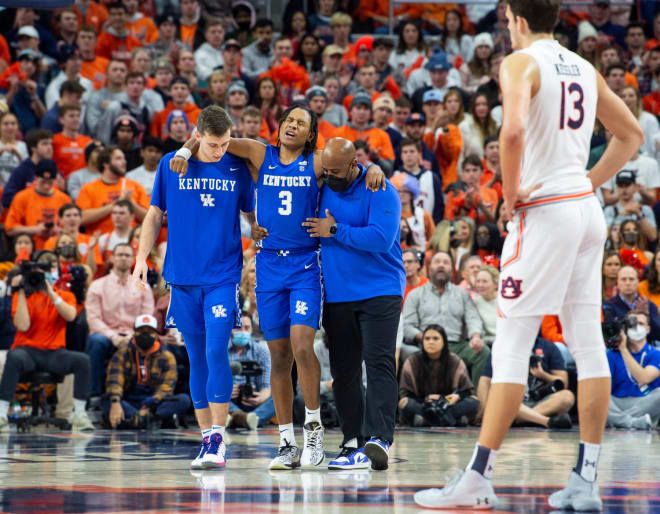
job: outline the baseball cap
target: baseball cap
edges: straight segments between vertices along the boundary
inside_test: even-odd
[[[321,96],[327,99],[327,90],[324,88],[320,86],[313,86],[307,90],[305,94],[305,98],[309,101],[313,98],[317,96]]]
[[[350,105],[351,108],[358,104],[366,105],[371,108],[372,104],[371,96],[365,90],[360,90],[354,95]]]
[[[227,96],[228,96],[237,91],[239,91],[243,93],[247,96],[249,97],[249,95],[244,81],[240,80],[233,80],[229,85],[227,89]]]
[[[236,48],[240,50],[242,48],[239,42],[235,39],[229,39],[223,44],[222,49],[223,51],[228,49],[232,47]]]
[[[153,315],[147,314],[144,314],[137,316],[134,322],[134,329],[136,330],[143,327],[149,327],[155,330],[159,329],[158,328],[158,324],[156,319]]]
[[[90,158],[91,153],[96,149],[101,149],[104,147],[103,146],[100,142],[96,141],[92,141],[85,147],[84,154],[85,158],[85,162],[88,163]]]
[[[355,44],[356,52],[363,50],[372,51],[373,47],[373,36],[363,36],[357,40]]]
[[[113,125],[113,129],[112,134],[114,137],[118,132],[120,127],[128,127],[132,129],[134,134],[137,135],[139,131],[137,121],[133,116],[126,114],[119,116],[115,121]]]
[[[326,47],[323,52],[324,57],[325,56],[334,55],[339,54],[343,56],[344,52],[338,45],[332,44]]]
[[[41,58],[41,54],[31,49],[24,49],[18,53],[17,58],[19,61],[24,59],[37,60]]]
[[[394,112],[395,106],[394,100],[388,96],[381,96],[373,102],[373,109],[375,110],[379,108],[386,108],[393,112]]]
[[[172,80],[170,85],[170,89],[175,83],[180,83],[185,85],[189,88],[190,88],[190,84],[187,78],[182,76],[175,76]]]
[[[75,45],[71,45],[65,44],[60,47],[59,57],[58,61],[62,64],[66,63],[69,59],[73,57],[77,58],[82,59],[79,49]]]
[[[57,166],[54,160],[48,159],[43,159],[38,162],[36,167],[35,176],[46,179],[53,179],[58,175]]]
[[[417,123],[417,122],[425,124],[426,122],[425,115],[422,113],[420,113],[415,112],[410,114],[407,118],[405,123],[408,124]]]
[[[169,22],[177,26],[178,28],[179,24],[179,21],[175,15],[171,12],[166,12],[156,17],[156,24],[159,28],[163,23]]]
[[[616,185],[628,185],[636,182],[636,171],[629,169],[622,169],[616,176]]]
[[[38,32],[34,26],[24,26],[19,29],[17,36],[19,36],[17,37],[24,36],[39,39],[40,37]]]
[[[432,89],[425,92],[423,96],[423,102],[421,103],[426,103],[431,101],[444,102],[444,94],[438,89]]]
[[[451,70],[451,66],[447,59],[446,52],[440,51],[433,54],[428,60],[424,67],[430,71]]]

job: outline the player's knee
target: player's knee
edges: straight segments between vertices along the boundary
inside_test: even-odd
[[[562,390],[556,393],[560,406],[559,406],[561,411],[566,412],[572,408],[575,402],[575,397],[573,393],[567,389]]]
[[[305,365],[311,365],[315,362],[319,362],[314,351],[313,346],[305,343],[301,343],[296,345],[295,346],[293,352],[297,363],[299,363],[304,366]]]
[[[527,383],[529,368],[529,357],[540,326],[541,317],[526,317],[524,318],[514,318],[498,319],[497,328],[497,334],[507,334],[496,338],[491,354],[493,372],[492,383],[510,383],[523,385]]]

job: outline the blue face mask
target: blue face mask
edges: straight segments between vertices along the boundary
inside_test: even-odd
[[[55,283],[59,278],[59,273],[57,272],[45,272],[45,280],[49,282],[51,285]]]
[[[232,341],[234,345],[240,347],[244,347],[248,345],[251,341],[251,334],[247,332],[241,331],[237,331],[232,334]]]

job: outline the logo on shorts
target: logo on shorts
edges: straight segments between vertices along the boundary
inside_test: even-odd
[[[296,302],[295,310],[295,314],[306,315],[307,313],[308,307],[305,301],[300,301],[300,300]]]
[[[514,279],[510,276],[502,280],[501,293],[501,297],[508,299],[515,299],[521,296],[522,292],[522,280]]]
[[[216,306],[212,306],[212,311],[215,317],[218,318],[223,317],[221,318],[226,318],[227,316],[227,309],[222,305],[214,305]]]
[[[201,193],[200,196],[201,201],[204,207],[215,207],[215,202],[214,204],[215,199],[213,195],[206,193],[208,194]]]

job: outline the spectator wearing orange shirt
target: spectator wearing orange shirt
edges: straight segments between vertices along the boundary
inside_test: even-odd
[[[371,95],[372,104],[380,97],[382,93],[376,89],[378,74],[375,65],[370,63],[366,63],[359,68],[356,79],[359,88]],[[348,111],[352,102],[353,95],[347,95],[343,101],[343,105]],[[401,91],[397,85],[394,91],[390,91],[390,96],[394,99],[401,97]]]
[[[460,179],[463,184],[455,184],[447,196],[445,212],[445,218],[451,220],[464,216],[468,216],[478,222],[495,222],[495,213],[498,203],[498,196],[494,189],[479,185],[483,171],[481,161],[478,156],[473,154],[465,157],[460,175]]]
[[[195,36],[199,22],[200,16],[200,8],[197,0],[180,0],[179,4],[181,16],[180,21],[180,40],[189,47],[193,49]]]
[[[433,129],[429,130],[427,129],[423,137],[424,143],[434,152],[439,164],[444,184],[450,184],[457,180],[457,168],[462,149],[463,142],[461,133],[458,126],[449,123],[449,117],[443,105],[440,109]]]
[[[481,185],[494,189],[497,192],[499,201],[503,198],[502,187],[502,178],[499,147],[499,140],[497,136],[491,136],[484,141],[484,158],[482,161],[484,172],[481,179]]]
[[[36,179],[34,187],[29,187],[17,193],[12,200],[5,222],[5,226],[8,236],[13,237],[21,233],[26,233],[33,236],[36,251],[42,249],[46,240],[55,234],[56,215],[60,206],[72,202],[68,196],[55,188],[55,180],[57,176],[57,168],[55,162],[49,159],[43,159],[37,164],[35,174]]]
[[[107,8],[101,3],[94,2],[90,0],[76,0],[72,8],[78,16],[79,26],[87,25],[93,27],[97,32],[101,30],[105,22],[109,16]]]
[[[110,61],[104,57],[95,55],[95,48],[98,34],[96,29],[89,25],[84,25],[79,29],[76,42],[82,58],[82,66],[80,72],[82,76],[92,81],[95,91],[104,87],[106,82],[106,71]]]
[[[77,199],[77,204],[82,210],[82,223],[86,228],[88,233],[93,233],[98,230],[102,233],[111,232],[113,227],[110,215],[116,201],[122,199],[131,201],[135,210],[136,218],[141,221],[145,216],[148,205],[148,197],[143,187],[138,183],[125,177],[126,171],[126,160],[122,151],[116,146],[108,146],[101,151],[98,158],[98,165],[102,175],[98,180],[85,184],[81,189]]]
[[[327,140],[333,137],[337,127],[336,127],[324,119],[321,119],[327,108],[328,102],[328,97],[326,89],[320,86],[314,86],[306,91],[306,98],[308,105],[312,111],[316,113],[318,120],[318,132]]]
[[[155,114],[151,124],[151,135],[165,140],[169,134],[167,126],[167,119],[172,110],[180,110],[184,112],[191,124],[195,125],[201,109],[193,103],[187,101],[190,94],[190,86],[188,80],[184,77],[179,76],[173,79],[170,86],[170,93],[172,100],[165,105],[165,109]]]
[[[352,25],[352,18],[348,14],[341,12],[337,12],[332,15],[330,22],[333,38],[332,43],[341,49],[343,54],[342,63],[354,66],[357,64],[357,53],[355,45],[350,42],[350,36]]]
[[[378,157],[380,165],[386,174],[391,174],[395,156],[389,136],[385,131],[374,127],[369,123],[372,112],[371,96],[367,93],[363,91],[358,91],[354,96],[353,100],[350,106],[351,121],[346,125],[337,128],[332,137],[342,137],[351,141],[363,140],[367,142],[374,155]]]
[[[73,172],[83,168],[86,166],[84,151],[88,144],[92,142],[92,138],[80,134],[79,131],[81,124],[81,110],[79,106],[71,105],[64,105],[59,107],[59,119],[62,126],[62,132],[55,134],[53,138],[54,159],[60,172],[67,178]]]
[[[142,45],[152,43],[158,40],[158,29],[153,21],[138,10],[139,4],[139,0],[122,0],[123,5],[126,7],[127,13],[127,22],[129,33],[137,39],[139,40]]]
[[[143,46],[140,40],[131,35],[127,26],[127,10],[124,4],[118,2],[114,2],[108,5],[109,16],[106,28],[99,36],[95,49],[95,54],[108,59],[115,59],[123,61],[128,65],[131,59],[131,53],[134,48]]]
[[[410,291],[427,283],[428,279],[427,277],[422,275],[422,262],[424,258],[424,254],[413,249],[406,249],[402,251],[403,257],[403,262],[406,275],[406,285],[404,293],[404,303],[407,295]]]
[[[419,181],[411,175],[403,173],[392,176],[391,181],[398,191],[401,202],[401,218],[407,221],[412,231],[416,247],[425,249],[435,230],[435,224],[430,213],[419,206]]]

